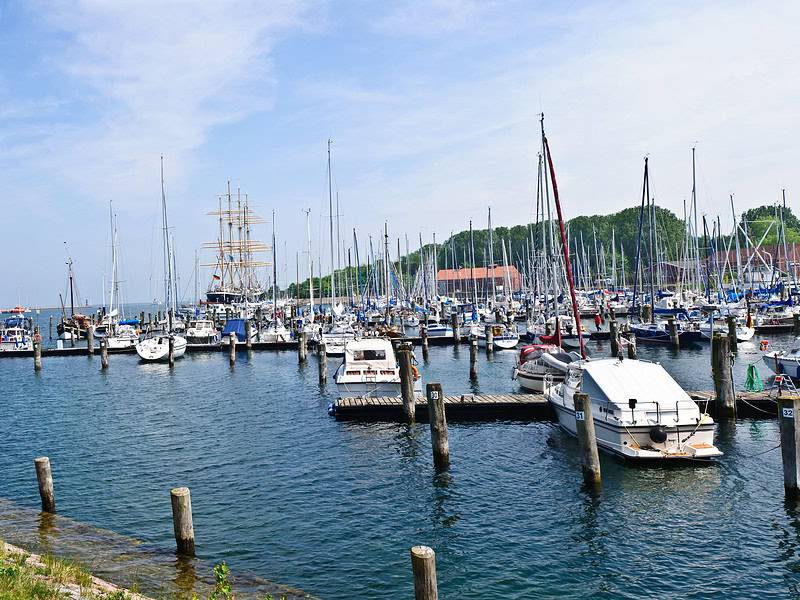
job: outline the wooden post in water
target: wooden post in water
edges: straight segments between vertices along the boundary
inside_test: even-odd
[[[438,590],[436,572],[435,553],[430,547],[424,546],[414,546],[410,550],[414,580],[415,600],[438,600]]]
[[[798,437],[800,433],[800,397],[794,396],[785,396],[781,395],[778,399],[778,410],[780,430],[780,437],[785,494],[790,498],[796,498],[800,493],[798,486],[800,482],[800,473],[797,468],[800,464],[800,441]]]
[[[478,346],[477,336],[471,334],[470,339],[470,380],[477,380],[478,374],[477,364]]]
[[[434,463],[437,469],[444,469],[448,467],[449,463],[449,445],[447,425],[444,404],[444,397],[441,384],[436,383],[426,384],[426,392]]]
[[[249,352],[252,348],[252,341],[251,337],[252,331],[252,325],[249,318],[245,320],[245,326],[246,348]]]
[[[238,339],[236,333],[232,332],[229,338],[229,364],[231,367],[235,366],[236,358],[236,347]]]
[[[53,338],[53,315],[50,315],[49,320],[49,339],[52,340]]]
[[[736,412],[736,404],[731,371],[731,361],[730,344],[728,336],[724,334],[714,334],[712,341],[712,371],[715,388],[716,403],[715,405],[718,416],[726,418],[735,418]]]
[[[641,306],[642,310],[642,318],[641,316],[643,322],[650,322],[652,317],[652,312],[653,308],[652,305],[646,304]]]
[[[412,348],[411,344],[401,343],[396,352],[400,371],[401,389],[404,416],[406,421],[410,423],[415,422],[415,406],[414,383],[414,378],[412,370]]]
[[[108,351],[108,347],[107,338],[103,337],[100,341],[101,367],[102,370],[106,370],[109,366]]]
[[[319,384],[322,386],[326,384],[328,379],[328,373],[326,349],[324,342],[320,341],[317,346],[318,366],[318,372]]]
[[[617,321],[612,317],[609,322],[609,333],[611,356],[617,358],[620,354],[619,349],[618,326]]]
[[[728,315],[727,317],[728,335],[730,347],[730,352],[737,352],[738,350],[737,326],[736,319],[733,315]],[[795,315],[795,320],[797,319],[798,315]]]
[[[428,359],[428,335],[427,324],[421,324],[420,327],[421,344],[422,346],[423,358],[426,362]]]
[[[800,313],[795,313],[793,316],[793,334],[796,336],[800,336]]]
[[[581,464],[584,482],[588,485],[599,485],[601,481],[601,475],[599,458],[591,405],[591,399],[587,393],[575,393],[573,397],[575,412],[576,430],[581,458]]]
[[[628,342],[627,349],[628,359],[632,360],[636,360],[637,358],[636,338],[634,333],[629,331],[626,336]]]
[[[145,315],[144,311],[141,311],[139,317],[139,328],[142,328],[144,324],[144,315]]]
[[[173,525],[177,551],[180,555],[195,556],[195,539],[193,527],[192,511],[190,491],[187,487],[172,488],[170,492],[173,520]]]
[[[303,364],[306,360],[306,355],[307,351],[306,344],[306,333],[305,328],[301,327],[299,332],[298,339],[298,362]]]
[[[174,359],[174,336],[170,334],[168,337],[168,364],[170,368],[174,367],[175,362]]]
[[[493,334],[493,326],[488,323],[485,327],[485,331],[486,353],[492,353],[494,349]]]
[[[680,347],[680,341],[676,323],[674,317],[670,316],[668,319],[668,329],[670,340],[671,345],[674,350],[678,350]]]
[[[41,356],[41,338],[38,327],[34,329],[33,343],[34,365],[34,371],[36,372],[41,371],[42,367]]]
[[[460,342],[460,333],[458,315],[456,311],[451,314],[451,326],[453,333],[454,342],[457,346]]]
[[[41,501],[42,512],[55,513],[56,509],[53,480],[52,475],[50,461],[48,457],[42,456],[34,459],[36,473]]]
[[[87,354],[90,356],[94,355],[94,329],[93,325],[89,324],[86,329],[87,343]]]

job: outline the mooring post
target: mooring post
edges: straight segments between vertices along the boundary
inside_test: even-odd
[[[168,337],[168,364],[170,368],[174,367],[174,336],[170,334]]]
[[[494,349],[493,334],[493,325],[485,325],[485,331],[486,353],[492,353]]]
[[[652,305],[646,304],[642,306],[642,318],[641,316],[643,322],[647,322],[651,321],[653,308]]]
[[[49,457],[43,456],[34,459],[36,473],[41,501],[42,511],[52,513],[56,513],[56,507],[52,474]]]
[[[427,324],[421,324],[420,327],[421,344],[422,346],[423,358],[426,362],[428,359],[428,335]]]
[[[430,547],[424,546],[415,546],[410,549],[414,582],[415,600],[438,600],[438,590],[436,574],[435,553]]]
[[[232,332],[229,337],[229,364],[231,367],[235,366],[236,358],[236,354],[237,336],[235,332]]]
[[[470,336],[470,380],[476,380],[478,376],[477,362],[478,348],[478,343],[477,338],[474,334]]]
[[[780,431],[780,439],[785,493],[788,498],[796,498],[800,493],[798,486],[800,475],[798,468],[800,464],[800,441],[798,437],[800,433],[800,397],[780,395],[778,399],[778,408]]]
[[[716,399],[715,406],[718,416],[726,418],[735,418],[736,412],[736,405],[731,370],[731,361],[730,344],[728,336],[724,334],[714,334],[712,341],[712,372],[715,388],[715,395]]]
[[[306,333],[305,328],[301,326],[299,333],[298,340],[298,359],[299,363],[304,363],[306,360],[306,351],[307,353],[306,344]]]
[[[669,317],[667,321],[668,321],[668,329],[670,340],[671,345],[674,350],[678,350],[680,348],[679,333],[678,335],[677,325],[674,317]]]
[[[178,554],[190,556],[195,556],[195,539],[193,527],[192,511],[190,491],[188,487],[179,487],[170,490],[174,532]]]
[[[617,321],[612,317],[609,322],[609,333],[611,356],[615,358],[619,356],[619,349],[618,328]]]
[[[796,336],[800,336],[800,313],[795,313],[793,316],[793,334]]]
[[[401,393],[403,404],[403,411],[406,422],[411,423],[415,421],[415,406],[414,383],[414,378],[412,370],[412,344],[404,343],[399,344],[396,354],[399,366],[401,385]]]
[[[144,315],[145,315],[144,311],[140,311],[139,320],[139,327],[141,328],[144,324]]]
[[[34,329],[33,342],[34,366],[34,371],[36,372],[41,371],[42,367],[41,354],[41,338],[38,327]]]
[[[108,369],[109,365],[108,354],[108,347],[107,338],[103,337],[100,341],[101,366],[102,370]]]
[[[53,338],[53,315],[50,315],[49,320],[49,339],[52,340]]]
[[[248,351],[252,349],[252,341],[251,337],[252,331],[252,325],[249,318],[245,320],[245,326],[246,348]]]
[[[451,327],[453,332],[453,336],[454,342],[457,346],[460,342],[460,332],[458,316],[458,312],[452,312],[451,315]]]
[[[737,325],[735,316],[727,315],[728,335],[730,347],[730,352],[737,352],[738,350]],[[798,315],[794,315],[796,322]]]
[[[317,344],[318,368],[319,385],[326,385],[328,378],[328,373],[326,349],[325,343],[321,341]]]
[[[86,329],[87,343],[87,354],[91,356],[94,355],[94,329],[93,325],[89,324]]]
[[[636,360],[637,358],[636,338],[634,332],[628,332],[626,337],[628,342],[627,347],[628,358],[631,360]]]
[[[448,467],[449,463],[449,442],[442,387],[439,383],[426,384],[426,392],[434,463],[437,469],[443,469]]]
[[[575,413],[576,430],[581,458],[581,464],[584,481],[587,485],[598,485],[601,481],[601,475],[599,458],[591,405],[591,399],[587,393],[574,393],[573,398]]]

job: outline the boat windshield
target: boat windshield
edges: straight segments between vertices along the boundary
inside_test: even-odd
[[[386,360],[386,354],[385,350],[372,350],[366,349],[364,350],[357,350],[353,352],[353,356],[354,360],[361,361],[365,361]]]

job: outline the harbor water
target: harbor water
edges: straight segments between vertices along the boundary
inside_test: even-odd
[[[59,515],[137,539],[169,556],[174,546],[168,489],[183,485],[191,487],[198,555],[210,564],[226,560],[232,572],[287,584],[324,599],[413,597],[409,547],[421,543],[435,548],[441,597],[467,599],[503,598],[800,597],[800,506],[784,500],[776,419],[747,419],[718,427],[717,444],[726,455],[707,466],[633,466],[602,455],[603,488],[597,496],[582,489],[575,442],[552,422],[454,422],[450,424],[451,469],[437,476],[432,464],[428,424],[341,422],[327,415],[327,406],[336,396],[334,384],[318,385],[316,356],[299,365],[295,352],[241,352],[233,369],[223,353],[189,353],[170,370],[166,364],[141,364],[135,355],[112,355],[110,370],[100,372],[100,357],[46,357],[42,372],[34,374],[31,358],[0,360],[0,380],[4,385],[0,423],[0,496],[31,510],[39,505],[32,457],[47,454],[52,461]],[[510,377],[516,352],[480,353],[478,383],[470,384],[467,347],[431,347],[427,364],[416,350],[424,382],[441,382],[446,393],[511,393],[519,390]],[[639,346],[639,358],[660,361],[685,389],[712,389],[708,343],[676,352],[664,347]],[[744,386],[746,364],[757,361],[761,377],[768,378],[755,343],[741,345],[733,370],[736,386]],[[588,344],[595,355],[608,355],[608,345]],[[774,338],[772,348],[788,344],[790,337]],[[329,372],[339,363],[331,357]]]

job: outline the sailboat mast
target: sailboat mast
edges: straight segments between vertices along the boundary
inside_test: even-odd
[[[493,308],[496,298],[496,285],[494,273],[493,239],[493,235],[491,219],[491,207],[488,207],[488,234],[489,254],[489,258],[491,273],[491,278],[492,298],[490,308]]]
[[[331,307],[332,315],[336,296],[335,285],[335,264],[334,243],[333,220],[333,208],[332,185],[331,154],[331,148],[332,140],[328,138],[327,147],[328,173],[329,195],[329,225],[330,241],[331,263],[330,291],[331,293]]]
[[[275,212],[273,209],[272,214],[272,238],[273,270],[273,286],[272,284],[273,291],[273,319],[277,321],[277,268],[276,247],[275,224]]]
[[[306,214],[307,236],[308,254],[309,284],[310,314],[310,322],[314,323],[314,291],[312,247],[311,246],[310,215],[311,209],[309,208],[304,211]]]

